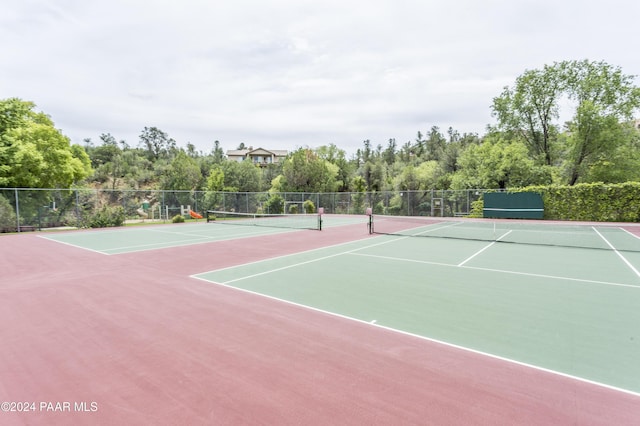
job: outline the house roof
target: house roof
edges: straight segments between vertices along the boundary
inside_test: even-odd
[[[227,156],[241,156],[266,154],[269,155],[273,155],[277,157],[284,157],[288,154],[288,150],[269,150],[261,148],[255,149],[231,150],[227,150]]]

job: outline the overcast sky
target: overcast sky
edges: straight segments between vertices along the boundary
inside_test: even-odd
[[[493,124],[491,101],[527,69],[537,69],[557,61],[577,59],[602,60],[630,75],[640,75],[639,33],[640,3],[631,1],[495,0],[173,0],[0,0],[0,99],[16,97],[36,103],[74,143],[82,144],[86,137],[98,143],[100,134],[106,133],[137,147],[142,128],[154,126],[166,132],[183,148],[189,142],[208,153],[217,139],[225,150],[236,148],[242,142],[248,146],[291,150],[303,146],[316,147],[332,143],[352,154],[367,140],[385,146],[394,137],[399,146],[438,125],[444,133],[451,126],[457,131],[484,134],[487,124]]]

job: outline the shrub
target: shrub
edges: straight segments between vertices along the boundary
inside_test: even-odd
[[[15,212],[13,208],[9,202],[4,196],[0,195],[0,229],[5,228],[16,227],[16,216]]]
[[[305,213],[310,214],[315,213],[316,209],[314,204],[311,200],[307,200],[303,202],[303,208],[305,212]]]
[[[579,184],[572,186],[532,186],[509,192],[536,192],[542,195],[544,206],[544,219],[556,220],[614,222],[640,222],[640,183],[633,182],[618,184],[609,184],[597,183]],[[471,217],[483,217],[483,203],[482,198],[472,204]]]
[[[179,215],[175,215],[172,219],[172,223],[183,223],[185,222],[185,218],[182,215],[178,214]]]
[[[468,217],[473,218],[482,218],[483,216],[483,198],[481,198],[471,203],[471,211]]]
[[[114,227],[123,226],[126,217],[124,208],[120,206],[114,207],[106,206],[88,215],[84,220],[77,224],[80,227],[100,228],[107,227]]]
[[[284,213],[284,199],[280,195],[276,194],[277,195],[271,195],[268,200],[264,203],[263,208],[265,213],[274,214],[279,214]]]

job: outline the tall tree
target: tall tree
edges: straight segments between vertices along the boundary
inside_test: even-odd
[[[169,190],[196,190],[202,179],[202,175],[199,166],[193,157],[190,157],[184,150],[179,150],[171,164],[166,174],[163,175],[162,182],[162,189]]]
[[[215,164],[219,164],[223,162],[225,158],[225,155],[223,150],[218,140],[214,140],[214,146],[211,153],[213,163]]]
[[[337,178],[339,171],[339,167],[321,158],[312,150],[308,148],[300,148],[289,156],[284,162],[282,170],[283,181],[282,186],[285,191],[306,192],[333,192],[337,189],[338,183]]]
[[[630,119],[640,106],[640,90],[633,83],[634,76],[624,75],[619,67],[614,67],[604,62],[580,61],[565,61],[547,65],[541,70],[529,70],[517,78],[515,88],[506,87],[500,97],[495,98],[492,107],[494,116],[498,118],[498,128],[519,136],[527,145],[534,159],[549,166],[564,166],[565,183],[572,185],[588,172],[589,165],[594,161],[613,155],[617,148],[622,124]],[[565,99],[572,101],[575,108],[568,126],[568,137],[561,136],[554,121],[559,118],[560,102]]]
[[[392,138],[388,140],[388,145],[386,149],[383,154],[384,160],[388,165],[390,165],[394,163],[396,159],[396,154],[397,144],[395,138]]]
[[[168,136],[168,134],[155,127],[145,127],[139,137],[141,146],[146,150],[147,154],[151,160],[157,160],[161,158],[168,158],[170,154],[176,150],[176,141]]]
[[[83,149],[73,149],[69,139],[56,129],[52,120],[43,113],[34,111],[35,104],[15,98],[0,101],[0,187],[21,187],[44,188],[69,187],[70,185],[83,179],[91,174],[90,160]]]
[[[354,169],[353,164],[346,159],[346,153],[344,150],[340,149],[334,144],[320,146],[315,151],[319,158],[328,162],[338,167],[338,174],[336,177],[337,186],[336,191],[345,191],[349,189],[349,183],[351,180]]]
[[[634,76],[624,75],[619,67],[615,67],[603,62],[590,62],[585,60],[565,62],[568,96],[577,103],[576,111],[569,125],[569,148],[567,158],[569,162],[568,183],[573,186],[586,173],[589,165],[598,160],[599,157],[612,155],[624,139],[623,123],[633,119],[633,112],[640,108],[640,88],[634,86],[633,82]]]
[[[437,126],[433,126],[430,130],[427,141],[426,140],[425,160],[433,160],[438,161],[442,158],[446,145],[446,140],[442,134]]]
[[[459,160],[460,168],[452,177],[452,189],[496,188],[505,189],[512,187],[519,187],[536,184],[548,184],[552,182],[548,166],[537,165],[529,156],[527,146],[521,141],[511,141],[503,134],[495,133],[486,136],[481,144],[473,144],[468,146],[461,155]]]
[[[493,115],[498,118],[499,129],[515,133],[522,138],[534,156],[542,159],[543,163],[551,166],[554,160],[552,149],[552,144],[557,134],[557,127],[553,124],[553,120],[558,118],[559,112],[559,102],[566,87],[566,81],[565,62],[549,66],[545,65],[542,70],[528,70],[518,77],[513,88],[505,87],[502,93],[499,97],[494,98],[492,107]]]

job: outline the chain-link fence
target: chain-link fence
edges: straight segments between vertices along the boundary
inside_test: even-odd
[[[189,216],[190,210],[204,216],[204,212],[214,210],[247,213],[304,213],[322,207],[325,213],[346,214],[364,214],[367,208],[371,208],[375,214],[414,216],[461,216],[469,214],[473,203],[487,190],[467,190],[457,191],[447,190],[321,193],[218,192],[141,190],[67,189],[38,189],[0,188],[0,232],[10,232],[69,226],[86,227],[98,212],[111,212],[115,208],[127,220],[169,221],[176,215]]]

